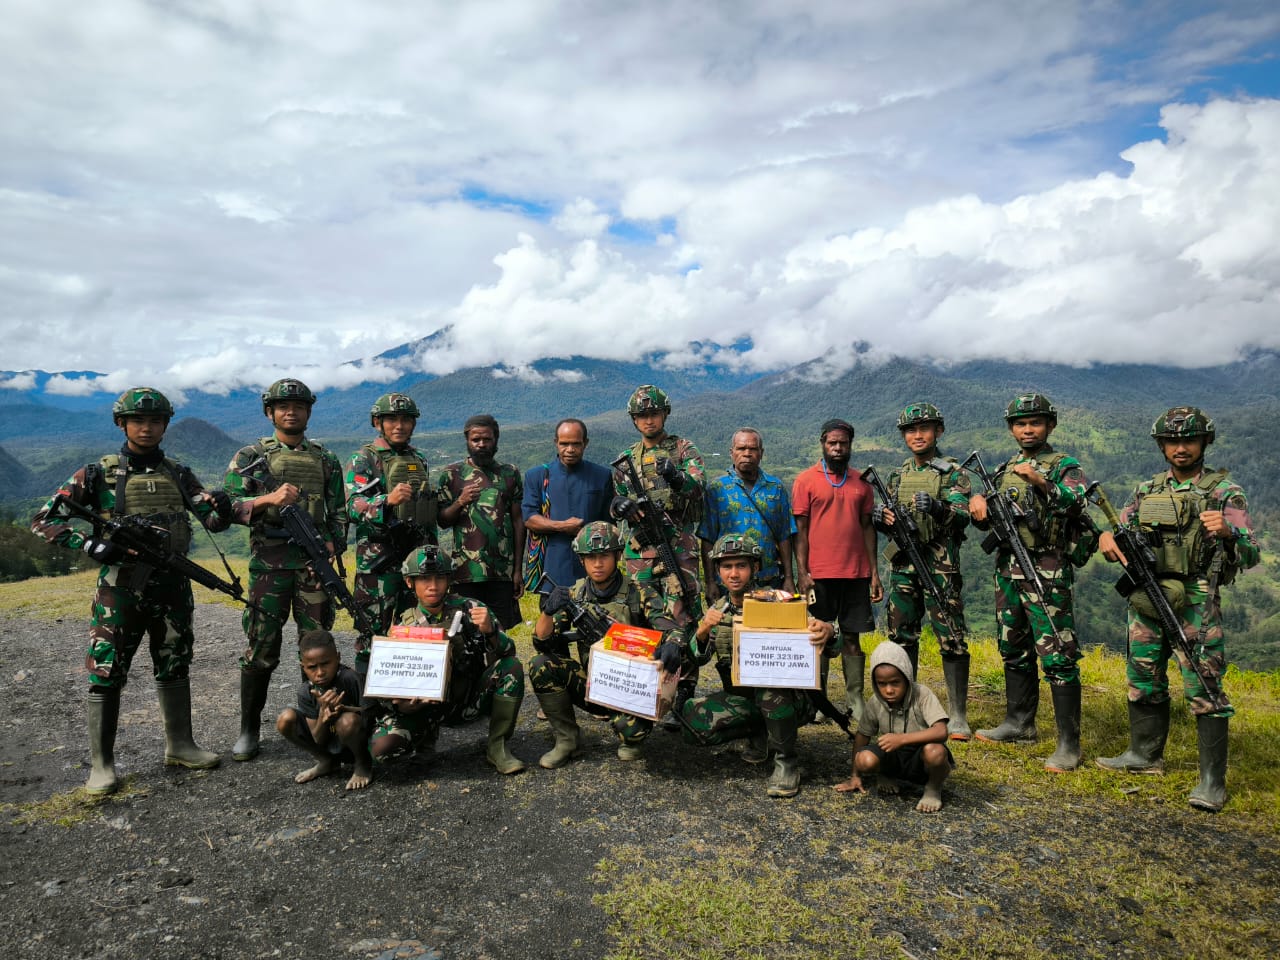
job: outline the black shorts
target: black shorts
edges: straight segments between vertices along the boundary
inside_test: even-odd
[[[852,579],[827,579],[815,580],[813,586],[814,600],[809,606],[809,613],[818,619],[836,623],[842,635],[856,635],[875,631],[873,608],[870,598],[870,578]]]
[[[902,747],[890,753],[886,753],[874,742],[862,748],[858,752],[870,751],[880,759],[879,775],[916,784],[925,784],[928,780],[928,773],[923,760],[924,745],[912,745]],[[955,761],[948,747],[944,744],[949,767],[955,769]]]
[[[487,580],[489,581],[460,582],[451,585],[452,591],[460,596],[479,601],[489,608],[493,617],[504,631],[512,628],[522,622],[522,617],[512,582],[508,580]]]

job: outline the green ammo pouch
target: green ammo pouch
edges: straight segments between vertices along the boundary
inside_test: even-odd
[[[1186,605],[1186,593],[1185,586],[1182,580],[1174,578],[1164,578],[1159,581],[1161,590],[1175,614],[1180,616]],[[1130,603],[1136,613],[1153,620],[1158,620],[1159,616],[1154,605],[1149,598],[1145,590],[1139,588],[1134,590],[1128,597]]]

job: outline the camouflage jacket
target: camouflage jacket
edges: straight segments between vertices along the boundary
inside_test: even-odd
[[[348,462],[344,481],[347,500],[347,516],[355,525],[357,570],[366,571],[386,548],[387,524],[393,520],[387,505],[388,494],[381,454],[391,455],[393,450],[383,437],[379,436],[364,445],[352,455]],[[399,454],[416,460],[424,486],[418,496],[435,497],[435,490],[428,486],[429,470],[426,460],[417,449],[409,445]],[[437,537],[433,523],[430,528],[422,531],[425,535],[424,543],[434,543]]]
[[[318,457],[324,479],[322,491],[303,491],[313,495],[322,515],[317,521],[318,530],[327,541],[333,543],[339,555],[346,549],[346,507],[341,466],[335,455],[315,441],[305,439],[294,449]],[[254,464],[264,457],[265,444],[273,442],[274,438],[263,438],[256,443],[241,448],[231,460],[224,482],[224,488],[238,510],[242,505],[251,510],[254,499],[272,491],[277,486],[264,463]],[[271,528],[261,514],[250,522],[251,565],[258,568],[299,569],[307,565],[306,554],[282,535],[283,531]]]
[[[437,486],[437,496],[441,511],[453,504],[467,483],[478,478],[485,484],[478,499],[465,509],[451,529],[453,533],[454,582],[475,582],[491,580],[512,580],[517,565],[513,508],[518,514],[523,496],[523,477],[514,465],[495,462],[490,469],[479,467],[469,459],[450,464],[440,471]]]
[[[938,492],[933,496],[945,505],[946,511],[941,521],[926,516],[912,508],[912,515],[922,531],[931,533],[922,545],[928,559],[932,560],[935,572],[950,573],[958,571],[960,548],[970,521],[968,503],[972,493],[969,476],[954,461],[948,460],[953,466],[944,474],[927,465],[918,467],[913,457],[908,459],[897,469],[890,473],[886,486],[891,498],[897,500],[905,479],[919,483],[931,473],[937,477]],[[890,538],[884,552],[885,559],[898,568],[909,564],[907,557],[897,551],[896,546]],[[903,506],[908,506],[913,498],[904,495]],[[907,487],[916,485],[908,481]]]

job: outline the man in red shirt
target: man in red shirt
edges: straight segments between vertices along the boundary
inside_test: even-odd
[[[862,716],[865,662],[858,635],[874,630],[873,604],[882,600],[883,589],[876,565],[877,552],[876,533],[870,519],[875,496],[870,486],[862,480],[858,471],[848,469],[854,428],[844,420],[832,419],[823,424],[821,434],[823,460],[799,474],[793,485],[792,502],[797,528],[794,563],[797,589],[808,596],[811,616],[838,624],[841,635],[831,653],[839,649],[845,674],[847,701],[855,721]]]

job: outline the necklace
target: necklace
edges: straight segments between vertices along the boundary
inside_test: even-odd
[[[826,463],[825,457],[821,462],[823,472],[830,486],[837,489],[843,486],[846,482],[848,478],[847,468],[839,483],[833,482]]]

